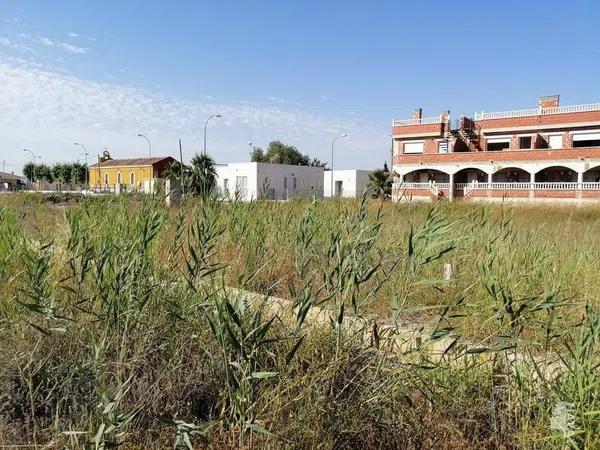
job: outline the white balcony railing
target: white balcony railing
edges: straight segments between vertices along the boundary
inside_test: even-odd
[[[470,191],[475,190],[557,190],[600,190],[600,182],[584,182],[580,183],[574,182],[537,182],[533,183],[521,182],[494,182],[492,183],[480,182],[470,183],[456,183],[454,187],[458,190],[466,190]]]
[[[413,119],[393,120],[393,126],[402,126],[419,125],[436,124],[444,122],[442,116],[438,116],[434,117],[425,118],[417,119]]]
[[[429,190],[438,189],[436,190],[443,189],[449,189],[450,185],[449,183],[437,183],[427,182],[423,183],[409,182],[402,182],[398,183],[394,183],[394,188],[401,189],[425,189]]]
[[[481,112],[475,113],[475,121],[494,119],[512,118],[545,115],[585,112],[596,111],[600,111],[600,103],[595,103],[593,104],[578,105],[546,108],[539,108],[519,110],[496,112]]]

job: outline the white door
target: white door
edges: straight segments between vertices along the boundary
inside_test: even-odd
[[[335,197],[339,197],[342,195],[343,189],[343,181],[337,181],[336,179],[334,186],[335,191],[334,194]]]
[[[554,149],[558,149],[563,147],[562,140],[562,135],[549,135],[548,140],[549,148]]]
[[[247,195],[248,191],[247,193],[248,177],[246,176],[236,176],[236,192],[239,193],[241,199],[246,199]]]

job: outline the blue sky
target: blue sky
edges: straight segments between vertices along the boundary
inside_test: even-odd
[[[155,154],[175,154],[178,136],[183,139],[186,159],[202,147],[202,124],[208,115],[222,111],[224,118],[209,124],[209,152],[220,162],[247,160],[249,139],[264,147],[271,139],[280,139],[326,161],[332,137],[344,131],[350,135],[338,147],[339,168],[369,168],[380,166],[388,155],[390,120],[409,116],[413,107],[423,107],[426,117],[450,108],[454,117],[475,112],[535,107],[538,96],[559,93],[563,104],[600,102],[598,75],[600,67],[600,2],[562,1],[447,2],[355,1],[260,1],[216,2],[192,1],[50,1],[4,0],[0,4],[0,136],[0,159],[7,159],[8,169],[18,170],[27,157],[20,149],[32,148],[47,161],[71,160],[78,155],[72,141],[84,141],[93,155],[107,147],[115,157],[145,154],[145,143],[136,136],[140,131],[151,136]]]

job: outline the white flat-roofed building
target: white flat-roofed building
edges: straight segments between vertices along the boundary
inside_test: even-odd
[[[369,179],[369,175],[373,172],[368,170],[333,170],[333,191],[335,197],[352,198],[356,198],[361,196],[367,187]],[[332,185],[332,171],[324,171],[324,197],[331,197]]]
[[[324,169],[321,167],[303,166],[249,162],[220,165],[215,166],[217,174],[217,187],[220,194],[225,198],[233,199],[237,194],[241,200],[248,201],[262,199],[285,200],[295,198],[323,197],[323,175]]]

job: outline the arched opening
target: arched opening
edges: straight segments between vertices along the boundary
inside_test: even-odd
[[[589,169],[583,173],[583,182],[600,182],[600,166],[599,166]]]
[[[104,185],[107,186],[109,185],[109,177],[108,173],[105,173],[104,176]]]
[[[511,167],[499,170],[492,175],[492,182],[512,182],[517,183],[530,182],[531,180],[530,173],[522,169],[518,168],[509,168]]]
[[[455,183],[461,183],[484,182],[488,182],[488,175],[483,171],[479,169],[473,168],[465,168],[455,173],[454,180]]]
[[[577,173],[573,170],[566,167],[560,166],[554,166],[543,169],[536,173],[535,178],[535,182],[577,182]]]
[[[404,182],[411,183],[426,183],[430,182],[443,183],[449,183],[449,174],[443,172],[438,170],[432,169],[419,169],[404,175]]]
[[[122,173],[118,172],[117,177],[117,182],[118,184],[122,184],[122,179],[121,174]]]
[[[131,187],[134,187],[135,183],[135,176],[134,172],[131,172],[130,175],[130,183]]]

